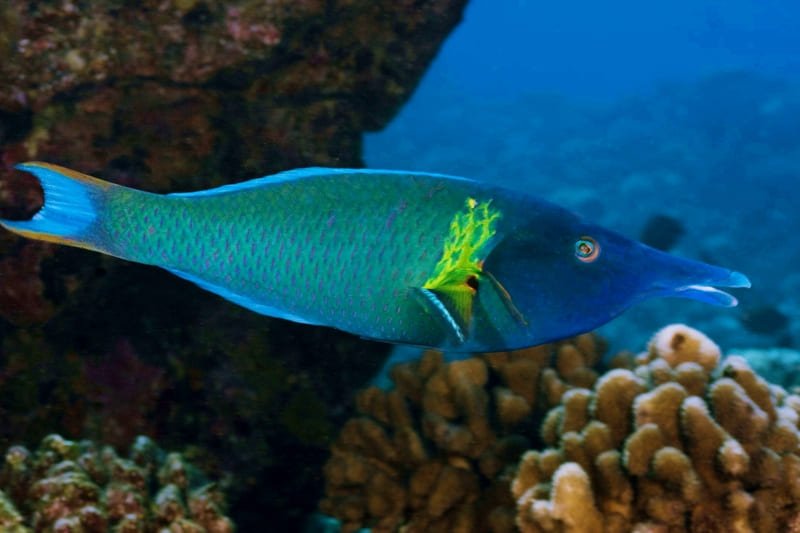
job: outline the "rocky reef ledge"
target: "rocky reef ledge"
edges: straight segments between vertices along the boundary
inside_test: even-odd
[[[0,179],[10,163],[33,159],[49,160],[157,190],[196,188],[306,165],[357,166],[361,163],[361,133],[384,127],[412,92],[446,36],[460,20],[467,0],[390,1],[346,0],[272,0],[268,1],[168,0],[75,2],[68,0],[35,3],[12,0],[0,7]]]

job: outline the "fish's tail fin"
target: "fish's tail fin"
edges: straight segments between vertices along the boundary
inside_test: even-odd
[[[18,221],[0,219],[0,225],[13,232],[29,238],[79,247],[99,251],[103,249],[102,236],[98,234],[96,222],[109,189],[119,186],[60,166],[38,162],[31,162],[18,165],[14,168],[33,174],[40,181],[44,194],[44,205],[30,220]]]

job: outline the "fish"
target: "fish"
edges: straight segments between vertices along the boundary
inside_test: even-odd
[[[776,335],[786,331],[790,324],[790,318],[775,305],[765,304],[763,305],[756,305],[744,310],[740,316],[739,321],[745,329],[754,333],[769,335]]]
[[[647,221],[640,235],[639,240],[643,243],[654,248],[664,251],[668,251],[672,249],[686,233],[686,229],[680,220],[672,216],[661,214],[657,214],[650,217]]]
[[[655,297],[682,297],[726,307],[737,305],[737,298],[719,288],[750,287],[749,279],[739,272],[664,253],[585,220],[568,210],[534,196],[479,181],[433,173],[367,169],[303,168],[201,191],[157,194],[122,186],[50,163],[28,162],[15,167],[36,177],[44,190],[44,206],[29,220],[0,220],[1,226],[24,237],[88,249],[134,262],[160,267],[213,293],[260,314],[307,324],[331,327],[369,339],[461,353],[513,350],[541,344],[593,330],[642,300]]]

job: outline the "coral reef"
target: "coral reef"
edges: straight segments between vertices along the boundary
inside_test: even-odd
[[[214,313],[225,313],[224,327],[206,328],[189,335],[177,327],[146,339],[123,336],[108,346],[96,342],[93,332],[69,327],[63,332],[48,332],[55,341],[47,342],[39,330],[18,328],[0,334],[0,447],[20,442],[35,443],[54,430],[71,439],[87,438],[123,449],[137,430],[173,447],[182,447],[190,436],[194,457],[202,457],[202,468],[218,477],[233,477],[238,481],[227,490],[232,515],[243,530],[256,529],[264,513],[269,513],[277,530],[296,530],[320,498],[319,473],[326,459],[331,440],[347,416],[345,393],[364,383],[375,370],[386,347],[342,335],[334,338],[323,328],[304,329],[302,325],[283,323],[265,327],[263,317],[235,307],[215,306]],[[109,316],[94,325],[116,335],[125,324],[111,310]],[[138,299],[124,302],[136,313],[140,312]],[[349,364],[334,356],[347,353]],[[175,296],[187,287],[175,287]]]
[[[19,442],[38,442],[45,435],[54,430],[72,435],[79,434],[86,408],[86,399],[82,397],[79,377],[81,373],[81,362],[73,356],[63,356],[55,351],[50,343],[45,341],[39,330],[15,329],[0,335],[0,419],[4,420],[0,427],[0,448]]]
[[[521,452],[536,442],[532,429],[542,413],[558,402],[566,390],[590,387],[598,376],[592,368],[599,360],[604,349],[598,338],[585,334],[571,341],[514,352],[496,353],[445,364],[438,352],[426,352],[420,361],[399,364],[390,371],[395,388],[387,392],[374,387],[361,391],[356,402],[359,414],[346,423],[332,448],[332,455],[325,467],[326,491],[320,510],[341,520],[345,532],[368,526],[375,532],[394,531],[401,526],[408,532],[513,531],[513,502],[510,497],[508,467],[515,464]]]
[[[104,533],[108,531],[149,533],[159,531],[229,533],[234,531],[234,524],[223,514],[224,496],[215,486],[206,482],[201,474],[178,453],[164,453],[147,437],[138,437],[132,445],[129,459],[120,458],[111,447],[101,447],[89,441],[77,442],[66,440],[57,435],[48,435],[34,453],[21,446],[13,446],[7,450],[0,474],[0,526],[3,531],[18,533],[37,531]]]
[[[158,403],[166,393],[166,373],[164,369],[146,362],[127,339],[120,339],[113,347],[97,358],[70,353],[61,354],[43,339],[39,331],[19,329],[0,337],[0,414],[5,422],[0,432],[0,444],[38,441],[46,431],[55,429],[69,436],[81,435],[118,448],[126,447],[138,434],[156,434],[159,425]]]
[[[800,397],[760,378],[740,356],[729,356],[721,361],[720,349],[702,333],[683,325],[671,325],[655,333],[646,352],[637,356],[630,367],[611,370],[598,379],[592,388],[576,388],[564,393],[561,404],[549,412],[540,430],[549,448],[525,452],[511,486],[517,505],[517,524],[522,532],[725,531],[793,531],[800,527]]]

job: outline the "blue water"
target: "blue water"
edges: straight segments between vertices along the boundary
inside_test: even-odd
[[[470,4],[463,23],[451,36],[412,99],[386,130],[367,136],[365,157],[369,167],[414,169],[450,173],[496,182],[556,201],[597,222],[636,238],[651,215],[666,214],[682,220],[687,232],[672,252],[744,271],[754,283],[752,290],[739,292],[740,308],[721,309],[683,300],[653,301],[640,305],[602,329],[616,348],[641,349],[652,331],[669,322],[684,322],[704,330],[725,348],[800,345],[800,217],[800,51],[800,3],[771,1],[584,2],[497,2],[477,0]],[[746,330],[739,319],[762,307],[772,307],[789,318],[789,327],[766,334]]]
[[[446,93],[456,98],[471,97],[506,99],[535,92],[553,92],[582,100],[609,101],[650,89],[655,82],[691,81],[723,70],[739,69],[796,79],[800,71],[800,40],[796,37],[800,22],[800,5],[790,0],[678,0],[667,2],[565,0],[559,2],[474,0],[469,3],[463,23],[450,37],[405,114],[413,114],[415,106],[437,93]]]

